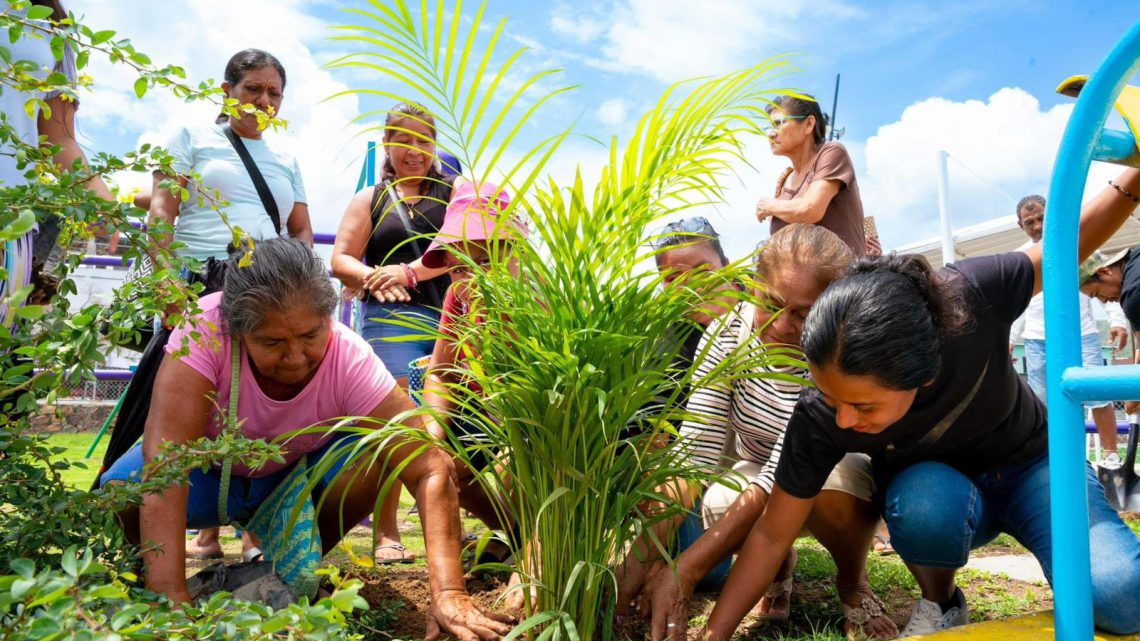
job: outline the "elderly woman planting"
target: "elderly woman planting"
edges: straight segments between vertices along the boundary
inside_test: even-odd
[[[231,262],[223,291],[200,299],[201,314],[192,330],[180,329],[173,334],[158,376],[143,440],[103,475],[102,480],[123,482],[137,476],[165,442],[185,443],[204,437],[217,438],[227,417],[249,439],[272,439],[309,426],[326,424],[346,416],[366,416],[383,426],[413,405],[366,343],[330,317],[338,300],[321,260],[297,239],[272,239],[257,246],[252,265],[241,267]],[[334,444],[352,436],[323,430],[302,432],[284,441],[284,461],[250,469],[236,462],[230,470],[190,471],[188,485],[172,485],[161,493],[145,496],[142,506],[121,514],[129,539],[154,543],[144,554],[147,586],[177,601],[188,601],[183,544],[184,528],[218,526],[225,511],[237,522],[248,521],[303,456],[322,470],[321,458],[342,456]],[[466,595],[460,567],[458,505],[451,461],[438,449],[418,450],[416,445],[400,439],[388,440],[379,459],[399,469],[399,478],[415,495],[423,522],[432,594],[428,636],[441,627],[463,639],[496,638],[510,629],[502,622],[481,613]],[[387,470],[385,465],[335,460],[317,484],[313,497],[324,497],[315,518],[325,553],[374,508]],[[186,340],[190,353],[178,359],[173,353]]]

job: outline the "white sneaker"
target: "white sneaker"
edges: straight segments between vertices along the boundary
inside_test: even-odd
[[[1099,467],[1109,470],[1118,470],[1123,466],[1123,462],[1117,452],[1113,451],[1102,457],[1098,464]]]
[[[968,610],[964,596],[960,589],[956,588],[955,597],[958,604],[944,613],[938,603],[920,598],[916,603],[909,622],[897,638],[903,638],[933,633],[950,628],[964,625],[968,623]]]

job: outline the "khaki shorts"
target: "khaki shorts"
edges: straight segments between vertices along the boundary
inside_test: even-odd
[[[870,457],[861,453],[849,453],[834,467],[823,486],[822,491],[840,491],[865,501],[871,501],[874,491]],[[703,527],[708,529],[722,518],[741,492],[725,485],[716,482],[703,495],[701,506]],[[764,465],[742,459],[732,466],[734,479],[742,489],[747,488],[748,480],[759,474]]]

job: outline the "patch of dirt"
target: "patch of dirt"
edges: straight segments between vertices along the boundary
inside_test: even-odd
[[[373,608],[390,609],[394,615],[394,621],[383,632],[391,637],[374,636],[377,639],[420,639],[424,638],[429,602],[428,574],[425,568],[389,569],[374,571],[363,571],[353,568],[345,572],[347,577],[361,580],[365,584],[360,594]],[[476,605],[485,611],[503,612],[518,617],[522,612],[511,612],[502,607],[500,599],[507,587],[506,576],[490,575],[478,575],[467,577],[467,589]],[[392,603],[403,603],[401,607],[393,608]]]
[[[792,613],[789,620],[780,622],[761,622],[753,614],[746,617],[737,634],[738,639],[814,638],[825,630],[842,637],[843,615],[834,585],[834,576],[797,572],[793,590]],[[361,593],[371,606],[392,610],[394,621],[383,631],[388,637],[375,634],[369,639],[423,639],[429,597],[426,569],[408,568],[348,573],[366,583]],[[1052,608],[1052,594],[1048,588],[978,571],[963,571],[959,582],[970,606],[972,621],[992,620]],[[880,589],[879,595],[886,605],[890,617],[900,629],[905,626],[917,597],[917,587],[897,557],[889,560],[873,559],[872,563],[880,566],[871,573],[889,575],[886,589]],[[483,609],[495,609],[506,587],[506,577],[468,578],[468,589],[476,603]],[[716,592],[697,593],[689,608],[689,641],[697,641],[699,633],[715,605]],[[618,626],[618,638],[641,641],[649,637],[649,623],[635,616]],[[401,602],[403,607],[393,608],[393,602]]]

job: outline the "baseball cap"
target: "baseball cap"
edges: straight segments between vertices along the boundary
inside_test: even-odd
[[[1079,268],[1079,283],[1083,284],[1094,274],[1100,269],[1114,264],[1124,259],[1129,251],[1128,249],[1124,249],[1110,255],[1106,255],[1099,251],[1094,251],[1092,255],[1082,262]]]

